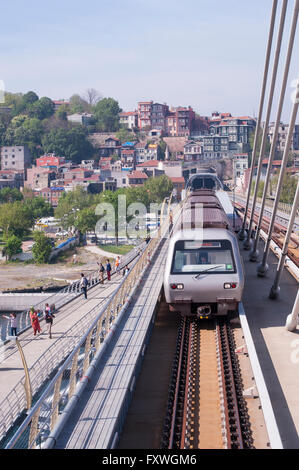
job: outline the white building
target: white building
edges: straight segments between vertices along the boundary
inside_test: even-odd
[[[134,111],[130,112],[123,112],[119,113],[120,124],[127,128],[132,130],[137,127],[138,127],[138,115],[137,111]]]

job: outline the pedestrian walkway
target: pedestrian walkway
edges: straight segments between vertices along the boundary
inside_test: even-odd
[[[33,396],[54,369],[73,349],[107,301],[111,297],[123,278],[115,273],[110,282],[106,281],[103,285],[98,284],[88,290],[88,296],[86,300],[82,294],[60,308],[55,317],[52,329],[52,339],[49,338],[46,332],[47,328],[45,321],[41,321],[42,334],[33,337],[33,330],[29,329],[18,337],[25,356],[30,375]],[[11,425],[14,420],[26,406],[24,388],[20,381],[24,379],[24,372],[19,351],[11,340],[7,345],[2,347],[2,356],[0,364],[1,379],[0,384],[0,437],[4,431],[3,424],[6,414],[10,413]],[[45,359],[45,352],[48,352]]]
[[[168,244],[168,240],[163,240],[152,260],[137,291],[133,298],[104,355],[85,391],[73,413],[69,418],[60,436],[57,437],[55,448],[82,449],[96,449],[113,448],[118,439],[123,426],[126,413],[134,390],[134,386],[141,363],[143,354],[150,334],[152,322],[158,298],[162,288],[164,268]],[[49,442],[53,444],[52,437]]]
[[[240,242],[240,251],[244,259],[245,273],[245,287],[243,297],[243,303],[248,323],[268,390],[283,446],[288,449],[299,448],[299,328],[294,332],[290,332],[285,329],[287,315],[291,313],[298,289],[298,283],[290,273],[285,269],[282,276],[280,285],[281,289],[279,297],[275,300],[270,300],[268,296],[275,276],[278,259],[271,251],[269,257],[269,271],[267,277],[263,278],[258,277],[256,272],[257,264],[248,260],[249,256],[248,251],[244,251]],[[260,241],[259,252],[263,253],[264,242]]]

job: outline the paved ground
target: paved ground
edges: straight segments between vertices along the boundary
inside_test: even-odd
[[[103,255],[100,251],[96,253],[89,250],[93,248],[91,245],[87,247],[80,247],[76,249],[77,255],[77,262],[75,266],[73,263],[73,251],[65,255],[62,261],[52,264],[36,265],[32,263],[28,264],[24,263],[13,263],[5,264],[4,262],[0,263],[0,291],[13,288],[32,288],[47,285],[60,284],[64,285],[68,281],[72,281],[80,278],[80,272],[89,273],[97,269],[97,261],[102,259],[104,256],[107,257],[107,252]]]
[[[291,313],[298,288],[298,283],[286,270],[283,274],[280,285],[281,291],[278,300],[270,300],[268,297],[275,275],[278,259],[271,251],[269,261],[270,270],[266,278],[257,278],[256,271],[257,264],[248,260],[248,251],[244,251],[241,244],[240,245],[246,272],[246,279],[243,300],[244,307],[249,325],[271,400],[284,448],[292,449],[299,447],[299,328],[294,332],[290,332],[285,329],[286,316]],[[260,242],[260,252],[263,253],[263,242]]]

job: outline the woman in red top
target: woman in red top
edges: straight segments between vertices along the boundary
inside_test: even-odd
[[[34,309],[33,306],[30,310],[30,317],[32,326],[34,333],[34,337],[38,331],[39,334],[40,332],[41,334],[41,330],[39,320],[37,313]]]

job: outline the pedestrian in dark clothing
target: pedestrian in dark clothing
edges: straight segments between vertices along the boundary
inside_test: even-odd
[[[103,284],[104,282],[104,275],[105,269],[102,263],[98,263],[99,265],[99,273],[100,283]]]
[[[111,279],[111,265],[109,261],[109,259],[107,259],[106,269],[107,275],[107,280],[110,281]]]
[[[45,320],[48,327],[49,338],[52,339],[51,329],[52,329],[53,322],[53,318],[55,318],[55,317],[49,306],[48,302],[45,306]]]
[[[88,281],[84,274],[82,272],[81,274],[81,279],[80,284],[82,292],[83,291],[85,298],[86,300],[87,298],[87,293]]]
[[[17,320],[16,315],[15,313],[11,313],[9,317],[5,315],[2,316],[10,321],[10,335],[13,336],[17,336]]]

